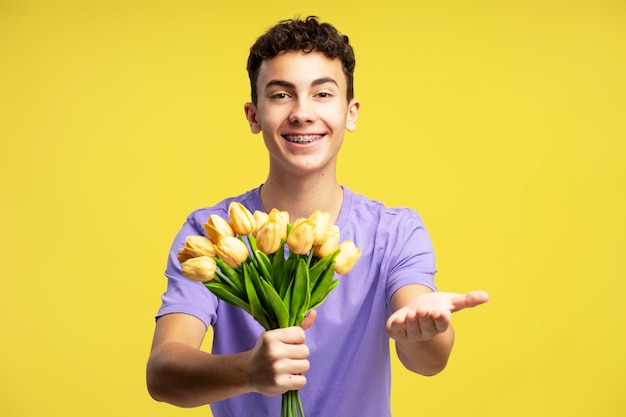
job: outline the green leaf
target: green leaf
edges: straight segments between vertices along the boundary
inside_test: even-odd
[[[254,262],[252,262],[247,265],[250,279],[253,285],[259,299],[261,305],[268,319],[270,319],[270,323],[274,329],[275,328],[276,320],[272,320],[274,316],[273,315],[273,309],[265,288],[262,284],[264,281],[260,276]]]
[[[238,297],[237,295],[233,294],[231,289],[227,285],[217,282],[209,281],[204,283],[205,287],[213,293],[217,297],[223,301],[235,306],[243,309],[251,314],[251,308],[249,304],[245,301]]]
[[[232,279],[238,279],[239,277],[239,272],[235,269],[231,267],[218,257],[213,258],[215,259],[217,265],[223,273]]]
[[[299,325],[308,309],[308,307],[310,300],[310,284],[308,270],[305,259],[300,258],[298,263],[293,285],[290,306],[290,325]]]
[[[258,249],[256,243],[256,238],[251,234],[247,235],[246,236],[246,237],[250,245],[250,247],[253,253]]]
[[[255,320],[261,324],[267,331],[272,329],[266,314],[257,295],[256,290],[250,276],[248,264],[244,263],[243,267],[244,275],[244,282],[247,295],[251,310],[251,314]]]
[[[256,255],[258,250],[256,243],[256,238],[251,234],[245,236],[249,244],[249,251],[250,257],[249,255],[248,261],[254,263],[257,269],[261,269],[260,268],[259,262]],[[243,242],[243,237],[240,236],[240,238]]]
[[[314,264],[310,269],[309,273],[311,284],[314,289],[320,276],[330,267],[332,268],[334,262],[340,251],[340,249],[336,249],[336,250],[327,255],[316,262]]]
[[[335,274],[332,265],[325,270],[323,275],[320,278],[311,292],[311,305],[319,305],[326,298],[329,293],[329,289],[332,284],[333,279]]]
[[[242,282],[241,283],[240,273],[236,270],[229,266],[222,260],[218,257],[215,257],[216,264],[221,272],[222,273],[217,275],[219,276],[221,281],[230,286],[235,290],[240,297],[245,294]]]
[[[317,299],[314,299],[312,294],[311,302],[309,307],[309,311],[317,307],[322,304],[335,287],[339,284],[339,280],[335,279],[333,280],[332,280],[330,285],[326,288],[326,292],[321,291],[316,295]]]
[[[290,309],[291,303],[292,292],[293,284],[293,280],[287,289],[284,297],[280,297],[283,299],[283,302],[288,309]],[[291,320],[290,318],[290,322],[291,324]]]
[[[275,316],[279,328],[285,328],[289,326],[290,318],[289,310],[272,285],[262,280],[261,283],[264,287]]]
[[[292,280],[289,268],[288,258],[285,263],[285,266],[282,273],[278,279],[278,282],[275,282],[275,288],[276,286],[277,291],[283,300],[286,298],[287,290],[290,286]],[[276,281],[277,277],[278,276],[274,276],[274,280]]]
[[[271,272],[272,280],[271,282],[276,290],[280,292],[281,285],[285,275],[285,263],[286,263],[284,251],[285,251],[285,247],[284,240],[281,240],[281,244],[277,252],[273,255],[272,260]]]
[[[257,249],[255,252],[256,257],[258,261],[258,265],[260,268],[261,276],[268,282],[273,283],[271,271],[272,269],[272,265],[267,255],[261,251]]]

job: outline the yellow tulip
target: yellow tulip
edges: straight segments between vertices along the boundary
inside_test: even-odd
[[[215,247],[217,255],[222,260],[228,265],[233,268],[237,268],[248,258],[249,254],[247,246],[242,241],[235,237],[231,236],[221,237]]]
[[[203,226],[205,232],[209,238],[213,243],[217,243],[222,237],[227,236],[234,236],[234,232],[231,226],[225,219],[218,215],[212,214],[214,215],[210,215],[207,221]]]
[[[282,217],[283,221],[284,224],[286,225],[290,223],[289,213],[286,211],[279,211],[278,214],[279,215]]]
[[[261,226],[257,231],[256,242],[257,248],[262,252],[266,254],[272,254],[278,251],[282,242],[283,236],[283,227],[274,219],[270,219]]]
[[[361,253],[360,249],[356,248],[355,244],[350,240],[346,240],[339,245],[340,251],[335,260],[334,269],[338,274],[344,275],[348,273],[353,267],[357,261],[360,257]]]
[[[288,212],[275,209],[272,209],[268,216],[268,220],[273,220],[277,222],[281,227],[281,233],[283,238],[287,238],[287,226],[289,223],[289,217]]]
[[[332,225],[329,229],[326,235],[326,239],[320,244],[314,246],[314,253],[318,258],[322,258],[334,251],[338,246],[340,238],[340,231],[338,225]]]
[[[212,257],[216,255],[215,247],[211,240],[204,236],[192,235],[187,237],[184,246],[179,251],[177,256],[179,261],[181,264],[187,260],[193,258],[203,256],[208,256]]]
[[[315,226],[315,234],[314,245],[318,245],[322,244],[325,240],[330,227],[330,214],[331,213],[319,210],[315,210],[308,219],[313,222]]]
[[[204,282],[212,280],[214,278],[216,270],[216,263],[214,257],[204,256],[192,258],[182,263],[182,271],[183,275],[192,280],[197,281]]]
[[[294,253],[303,255],[308,253],[312,248],[315,237],[315,225],[308,219],[298,219],[289,233],[286,240],[290,250]]]
[[[256,229],[254,232],[255,237],[261,227],[266,223],[268,219],[268,215],[266,212],[257,210],[253,213],[254,220],[255,218]]]
[[[229,206],[228,215],[232,228],[234,232],[240,235],[246,235],[251,234],[255,230],[256,226],[256,222],[254,217],[250,211],[244,206],[240,203],[236,202],[231,202]]]

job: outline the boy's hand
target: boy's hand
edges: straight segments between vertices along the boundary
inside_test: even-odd
[[[387,331],[390,337],[398,341],[418,342],[430,340],[435,336],[446,331],[450,325],[451,313],[467,308],[474,307],[487,302],[489,297],[485,291],[473,291],[466,294],[435,292],[422,294],[414,298],[405,306],[393,313],[387,322]]]
[[[310,365],[308,360],[309,350],[305,343],[305,330],[311,326],[315,320],[316,312],[312,310],[304,320],[301,326],[297,326],[267,331],[261,334],[256,345],[250,352],[248,363],[250,383],[253,390],[267,396],[279,395],[287,391],[301,389],[306,383],[306,377],[302,374],[309,369]]]

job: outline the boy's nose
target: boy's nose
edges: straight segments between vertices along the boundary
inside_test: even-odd
[[[306,100],[298,100],[294,106],[289,116],[289,121],[292,123],[304,123],[313,121],[315,118],[315,114],[310,103]]]

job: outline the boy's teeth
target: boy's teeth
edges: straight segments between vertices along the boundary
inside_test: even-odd
[[[322,136],[318,135],[286,135],[284,136],[288,141],[298,143],[309,143],[314,141],[320,138]]]

